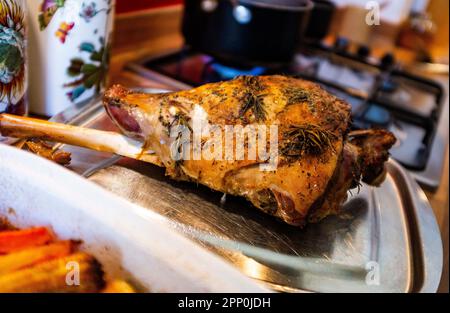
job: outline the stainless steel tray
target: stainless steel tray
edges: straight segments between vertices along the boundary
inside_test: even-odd
[[[413,179],[393,160],[387,163],[388,174],[386,180],[378,189],[364,185],[359,193],[351,196],[340,216],[330,217],[319,223],[300,229],[286,225],[260,212],[243,199],[228,197],[224,205],[220,205],[222,194],[196,184],[175,182],[165,177],[163,169],[138,161],[70,146],[63,146],[64,150],[72,153],[72,170],[113,192],[135,203],[165,216],[175,228],[226,258],[246,274],[279,291],[348,292],[433,292],[437,290],[442,270],[442,246],[440,234],[433,212],[423,192]],[[84,106],[73,108],[54,117],[56,121],[99,129],[115,130],[114,126],[106,115],[99,101]]]

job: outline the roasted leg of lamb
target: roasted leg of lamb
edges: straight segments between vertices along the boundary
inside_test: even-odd
[[[383,130],[350,131],[351,119],[350,106],[313,83],[283,76],[241,76],[231,81],[209,84],[191,90],[161,94],[149,94],[134,92],[119,86],[114,86],[105,93],[104,102],[106,111],[134,147],[141,141],[141,152],[121,146],[116,153],[144,160],[166,168],[166,174],[174,179],[198,182],[222,193],[246,197],[254,206],[269,214],[276,216],[291,225],[302,226],[307,222],[316,222],[328,215],[337,213],[345,200],[350,189],[358,188],[361,181],[375,186],[383,179],[384,165],[389,155],[388,151],[395,142],[395,138],[390,132]],[[65,140],[64,136],[57,136],[54,130],[34,134],[28,126],[26,136],[36,136],[81,145],[100,150],[114,151],[114,144],[90,144],[85,130],[83,140]],[[3,117],[0,121],[0,130],[5,135],[21,136],[17,123],[12,123]]]

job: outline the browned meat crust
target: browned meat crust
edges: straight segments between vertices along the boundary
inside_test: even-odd
[[[134,93],[120,86],[114,86],[107,91],[104,98],[105,107],[111,117],[125,134],[145,140],[147,149],[154,151],[166,168],[166,174],[175,179],[195,181],[222,192],[245,197],[264,212],[278,217],[290,224],[302,226],[309,219],[314,222],[336,211],[345,200],[348,189],[358,186],[362,173],[363,180],[370,183],[382,172],[389,150],[396,138],[386,131],[372,131],[368,133],[355,133],[348,139],[351,120],[350,106],[313,83],[283,76],[268,76],[254,77],[244,76],[230,81],[205,85],[192,90],[163,94],[152,94]],[[173,126],[182,124],[192,128],[193,113],[200,111],[204,113],[207,123],[217,125],[222,129],[229,125],[278,125],[279,159],[277,170],[262,172],[258,166],[266,161],[257,158],[253,160],[184,160],[176,162],[171,159],[169,148],[174,140],[168,136]]]
[[[34,139],[28,139],[23,144],[23,148],[42,157],[46,158],[52,161],[61,165],[69,165],[71,161],[71,154],[67,152],[60,150],[54,150],[51,146],[40,140]]]

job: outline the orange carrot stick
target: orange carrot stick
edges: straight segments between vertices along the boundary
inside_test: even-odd
[[[135,290],[127,282],[120,280],[115,280],[113,281],[107,282],[106,287],[100,292],[105,293],[135,293]]]
[[[94,257],[87,254],[79,252],[65,257],[51,260],[46,262],[40,263],[34,266],[2,275],[0,275],[0,293],[14,293],[23,292],[27,293],[36,292],[85,292],[90,293],[97,292],[104,287],[104,274],[99,263]],[[70,263],[78,264],[79,285],[75,284],[68,284],[67,279],[71,270],[75,270],[75,268],[71,269],[66,266]]]
[[[0,254],[8,253],[30,247],[43,245],[49,242],[54,238],[48,229],[44,227],[38,227],[22,230],[6,231],[0,232]]]
[[[73,252],[77,244],[72,241],[61,241],[42,246],[29,248],[14,252],[4,255],[0,255],[0,275],[1,275],[18,270],[30,267],[43,262],[67,256]]]

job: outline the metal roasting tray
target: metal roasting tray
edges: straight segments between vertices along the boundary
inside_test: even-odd
[[[329,217],[317,224],[311,224],[302,229],[287,225],[261,212],[243,199],[229,196],[221,206],[222,194],[195,183],[175,182],[164,176],[164,170],[156,166],[130,159],[77,147],[61,145],[64,150],[72,153],[71,169],[77,173],[132,202],[169,218],[173,227],[227,259],[247,275],[278,291],[301,292],[435,292],[440,281],[443,255],[440,233],[433,212],[423,191],[402,167],[392,160],[387,163],[387,176],[385,182],[377,188],[364,185],[358,194],[351,195],[339,216]],[[117,130],[104,112],[100,101],[74,107],[53,117],[54,121],[104,130]],[[145,90],[149,92],[163,92],[160,90]]]

